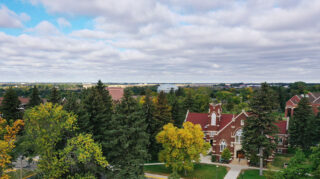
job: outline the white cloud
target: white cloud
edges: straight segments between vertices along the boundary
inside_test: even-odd
[[[9,9],[4,5],[0,5],[0,27],[9,28],[22,28],[23,26],[22,22],[20,21],[26,21],[30,20],[30,17],[26,14],[24,13],[20,13],[22,14],[18,15],[14,12]]]
[[[34,32],[39,35],[56,35],[60,33],[59,31],[54,25],[47,21],[41,21],[41,22],[37,24],[34,28],[30,28],[25,31],[30,32]]]
[[[71,25],[69,21],[68,22],[65,18],[61,18],[61,17],[57,19],[57,22],[60,27],[71,27]]]
[[[9,81],[18,78],[45,81],[95,81],[99,79],[106,81],[198,82],[281,81],[290,81],[305,80],[312,82],[319,80],[314,76],[319,72],[320,46],[319,1],[313,0],[259,0],[231,1],[209,0],[200,1],[184,0],[173,0],[153,1],[147,0],[135,1],[117,0],[119,1],[105,0],[80,1],[72,0],[31,0],[35,4],[42,4],[49,12],[60,16],[69,15],[75,17],[84,15],[93,18],[93,29],[77,29],[68,34],[64,34],[48,21],[42,21],[35,27],[28,30],[32,34],[15,37],[0,33],[0,65],[0,71],[7,72],[11,75],[5,77],[1,76],[0,81]],[[59,18],[57,21],[60,27],[68,27],[69,22]]]

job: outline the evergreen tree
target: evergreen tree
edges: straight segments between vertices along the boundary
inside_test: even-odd
[[[189,110],[193,112],[193,107],[195,102],[193,96],[192,97],[192,92],[189,90],[187,93],[187,94],[185,98],[183,106],[185,111]]]
[[[180,126],[181,128],[184,121],[185,115],[185,114],[182,109],[182,107],[180,103],[179,102],[178,98],[174,95],[173,96],[171,104],[171,109],[172,117],[174,125],[180,128]]]
[[[142,110],[144,115],[145,121],[147,125],[146,131],[149,135],[150,136],[155,136],[154,131],[157,131],[156,126],[153,114],[154,114],[155,107],[154,106],[151,95],[151,90],[147,88],[144,102],[142,106]],[[156,146],[152,145],[156,143],[155,138],[149,137],[149,143],[147,147],[148,150],[148,154],[155,157],[152,158],[156,158],[157,154],[157,153],[154,152],[154,147]]]
[[[39,105],[40,105],[41,101],[41,99],[39,93],[39,92],[36,86],[35,85],[32,89],[32,94],[31,92],[30,100],[28,104],[28,107],[33,107]]]
[[[170,123],[174,122],[172,120],[171,109],[167,101],[166,94],[162,91],[161,91],[157,98],[156,105],[155,103],[155,108],[153,116],[154,128],[153,132],[150,137],[151,155],[151,159],[153,160],[157,160],[158,158],[158,154],[159,152],[162,148],[160,144],[156,142],[156,135],[161,131],[163,126],[169,123]]]
[[[54,104],[59,104],[60,102],[61,97],[60,96],[58,89],[55,87],[53,87],[51,91],[51,93],[48,101]]]
[[[4,97],[1,106],[1,112],[4,118],[8,121],[9,125],[10,125],[16,120],[20,118],[21,118],[21,113],[19,109],[20,101],[15,91],[11,86],[6,92],[4,95]]]
[[[149,137],[146,131],[147,129],[147,123],[142,111],[137,102],[131,95],[131,91],[125,89],[124,96],[121,101],[117,106],[115,115],[113,117],[111,127],[107,132],[105,136],[108,140],[107,151],[106,155],[108,161],[113,168],[110,174],[109,172],[110,177],[117,178],[137,178],[143,176],[143,164],[148,157],[147,148]]]
[[[312,145],[315,139],[314,137],[317,135],[314,130],[315,126],[315,119],[314,114],[312,110],[312,108],[309,104],[308,98],[303,97],[300,101],[299,100],[298,106],[294,111],[294,115],[292,119],[289,124],[289,135],[290,133],[289,141],[290,145],[295,147],[299,147],[303,149],[304,150],[309,150],[310,146]]]
[[[245,122],[245,125],[243,129],[243,138],[242,145],[246,155],[250,160],[252,162],[259,152],[260,160],[260,175],[262,175],[263,159],[268,158],[275,149],[276,145],[272,140],[275,138],[275,134],[277,130],[276,126],[274,125],[275,117],[274,113],[277,108],[275,95],[271,88],[265,83],[263,83],[260,89],[255,92],[249,104],[251,109],[250,112],[249,110],[250,115]]]
[[[79,117],[78,123],[80,130],[85,132],[93,134],[94,141],[101,143],[104,154],[107,153],[106,146],[108,142],[108,139],[104,137],[107,130],[111,127],[109,123],[110,123],[112,115],[112,105],[111,98],[108,94],[105,89],[99,92],[99,88],[94,87],[94,88],[89,89],[83,102],[84,103],[79,106],[79,110],[77,114]]]

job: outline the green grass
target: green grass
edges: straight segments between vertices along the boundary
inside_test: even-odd
[[[277,154],[272,162],[270,166],[272,170],[273,169],[283,169],[284,165],[284,163],[288,163],[290,159],[291,158],[295,155],[293,154]]]
[[[196,164],[194,165],[194,169],[192,172],[188,172],[186,176],[185,176],[183,172],[180,172],[179,175],[184,178],[191,179],[223,179],[227,172],[227,168],[226,167],[213,165],[207,164]],[[149,166],[144,166],[144,171],[148,173],[160,174],[165,175],[170,175],[171,171],[171,170],[167,168],[163,165],[147,165]]]
[[[8,172],[7,174],[9,175],[10,179],[20,179],[20,170],[15,170],[17,171]],[[28,177],[35,174],[35,172],[29,170],[23,169],[22,174],[23,177]]]
[[[241,173],[239,177],[237,178],[240,179],[266,179],[266,177],[264,176],[260,176],[259,174],[259,170],[244,170],[244,174]]]

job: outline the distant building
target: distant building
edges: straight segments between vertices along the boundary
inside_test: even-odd
[[[304,97],[308,98],[310,106],[311,106],[315,114],[316,114],[319,112],[320,102],[320,92],[315,93],[311,92],[310,92],[306,94],[296,95],[294,96],[286,102],[285,113],[285,117],[292,117],[294,113],[294,109],[298,107],[298,104],[302,97]]]
[[[169,93],[172,88],[174,91],[178,90],[178,87],[176,85],[172,84],[160,84],[160,87],[159,85],[157,91],[158,93],[162,91],[166,93]]]
[[[211,147],[212,155],[215,155],[219,160],[222,152],[226,147],[230,150],[232,155],[232,159],[238,159],[245,158],[244,152],[242,148],[241,140],[242,142],[244,122],[250,114],[244,111],[238,115],[230,114],[223,114],[221,104],[210,104],[208,113],[194,113],[188,112],[185,120],[193,123],[194,124],[199,124],[201,127],[205,135],[204,139],[211,144],[212,148]],[[286,153],[287,151],[288,145],[287,141],[288,137],[288,121],[281,121],[274,124],[279,128],[279,132],[277,134],[278,139],[277,144],[277,150],[274,152],[281,153]],[[272,160],[272,155],[268,160]]]
[[[110,95],[111,95],[113,101],[120,101],[124,94],[124,88],[118,87],[106,87],[106,90],[108,90]]]
[[[24,110],[29,102],[30,98],[19,97],[19,100],[21,104],[20,104],[19,108],[20,110]],[[2,104],[3,98],[4,97],[0,97],[0,106]]]

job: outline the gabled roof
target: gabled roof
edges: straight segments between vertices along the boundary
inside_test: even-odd
[[[30,98],[18,97],[20,102],[22,103],[20,104],[25,104],[29,103]],[[0,104],[2,104],[3,98],[4,97],[0,97]]]
[[[203,130],[204,128],[205,130],[205,126],[208,124],[210,124],[210,119],[208,115],[208,113],[195,113],[189,112],[186,118],[186,121],[191,122],[194,124],[200,124]]]
[[[275,123],[278,127],[279,128],[279,132],[277,133],[282,134],[286,134],[287,132],[286,128],[287,126],[287,121],[280,121],[276,123]]]
[[[121,100],[122,96],[123,98],[124,92],[124,88],[118,87],[106,87],[106,88],[109,92],[110,96],[111,94],[112,100],[117,101]]]
[[[226,125],[232,121],[233,115],[234,114],[222,114],[221,117],[219,124],[220,126],[219,125],[219,130],[220,130],[226,126]]]

